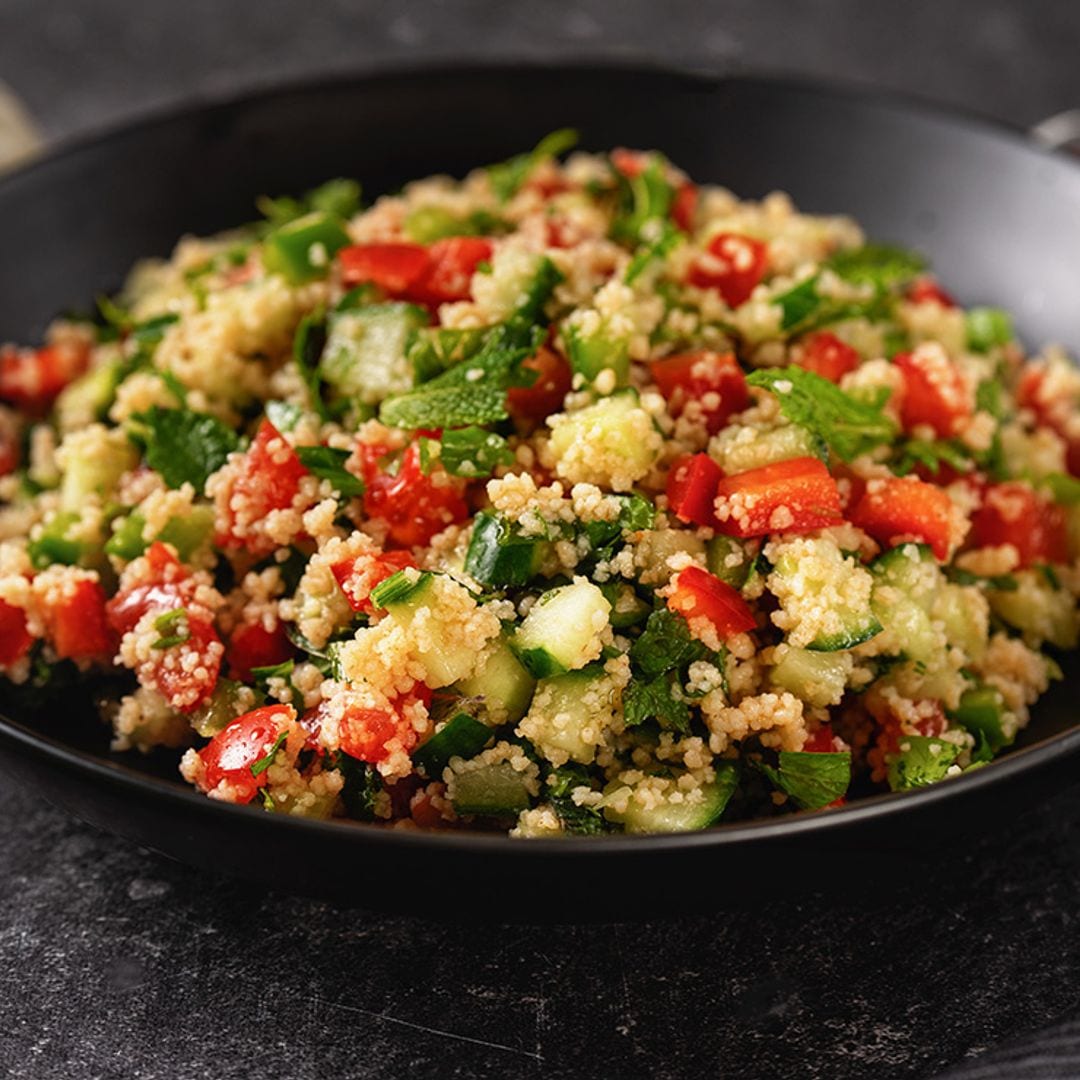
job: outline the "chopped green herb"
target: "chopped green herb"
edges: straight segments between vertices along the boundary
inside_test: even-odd
[[[580,138],[574,129],[565,128],[554,131],[545,136],[531,152],[517,155],[504,162],[489,166],[487,170],[489,183],[498,200],[505,203],[518,191],[538,165],[545,160],[559,156],[574,147]]]
[[[626,727],[635,727],[649,720],[655,720],[662,729],[674,731],[681,734],[688,734],[690,730],[690,713],[686,703],[674,697],[673,678],[670,673],[662,674],[646,683],[632,678],[624,692],[623,700],[624,710],[624,722]]]
[[[617,171],[620,204],[611,226],[612,238],[624,244],[636,245],[647,239],[648,227],[658,228],[668,218],[676,192],[666,178],[666,160],[661,154],[651,154],[647,166],[636,175],[629,177]]]
[[[303,410],[294,404],[276,400],[267,402],[265,409],[267,419],[280,432],[287,432],[292,430],[303,416]]]
[[[959,754],[959,748],[956,744],[928,736],[905,735],[901,737],[899,751],[889,759],[887,766],[887,775],[890,788],[894,791],[907,790],[928,785],[943,779]]]
[[[321,446],[296,447],[297,457],[308,471],[316,477],[330,481],[336,491],[343,497],[348,499],[362,495],[365,489],[363,481],[345,468],[345,463],[351,455],[350,450]]]
[[[547,781],[547,798],[566,832],[579,835],[596,835],[611,831],[611,827],[599,808],[575,803],[572,797],[573,789],[580,787],[593,787],[586,769],[580,765],[568,764],[552,771]]]
[[[933,441],[909,439],[900,446],[898,458],[892,463],[893,472],[899,476],[907,475],[920,465],[933,474],[937,473],[942,465],[946,465],[961,473],[969,471],[970,460],[964,447],[959,443],[939,440]]]
[[[377,608],[382,608],[392,604],[400,603],[422,588],[432,576],[431,572],[424,571],[417,576],[412,572],[401,570],[382,581],[371,591],[370,598],[372,605]]]
[[[292,704],[298,715],[304,711],[304,696],[294,685],[291,677],[295,667],[295,662],[290,659],[276,665],[253,667],[250,672],[252,678],[268,700],[278,700],[271,697],[269,686],[269,680],[273,678],[281,678],[285,680],[290,692]]]
[[[1067,474],[1053,474],[1044,478],[1041,483],[1049,489],[1055,502],[1065,506],[1072,506],[1080,504],[1080,479]]]
[[[187,609],[182,607],[164,613],[155,618],[153,624],[154,628],[161,636],[151,644],[151,648],[162,650],[168,649],[185,642],[191,637],[187,622]]]
[[[293,351],[294,359],[302,379],[308,391],[311,406],[324,421],[331,419],[331,415],[322,397],[322,378],[319,371],[319,364],[327,339],[327,326],[324,312],[317,311],[304,317],[299,324],[294,339]]]
[[[660,224],[657,238],[648,242],[637,251],[626,269],[623,280],[626,285],[632,284],[648,269],[654,264],[662,262],[678,244],[682,238],[682,232],[665,218]]]
[[[851,778],[851,752],[809,752],[779,751],[777,768],[762,762],[757,765],[778,789],[783,791],[802,809],[818,809],[828,805],[846,794]]]
[[[1008,344],[1014,338],[1011,318],[1004,310],[994,308],[980,307],[968,310],[965,316],[967,347],[975,352],[984,353],[997,346]]]
[[[264,772],[273,764],[278,752],[287,739],[288,731],[282,731],[277,737],[274,743],[268,752],[250,766],[250,772],[253,777],[258,777]]]
[[[235,432],[213,416],[195,412],[185,408],[173,409],[152,406],[148,411],[132,416],[139,426],[131,433],[145,443],[145,458],[148,465],[159,473],[170,488],[178,488],[189,482],[198,494],[203,493],[208,477],[224,465],[230,453],[239,447],[239,439]]]
[[[691,636],[685,618],[665,608],[660,608],[649,617],[645,630],[630,649],[630,661],[646,680],[650,681],[667,672],[685,667],[697,660],[715,660],[715,654],[705,645]]]
[[[420,458],[422,470],[427,474],[437,459],[451,475],[469,478],[489,477],[497,466],[508,466],[513,464],[514,458],[504,437],[477,427],[472,426],[444,432],[440,440],[420,438]]]
[[[803,426],[828,443],[831,449],[846,462],[892,440],[896,433],[895,424],[881,411],[885,401],[873,404],[856,399],[822,376],[795,366],[785,368],[757,370],[746,379],[750,385],[765,388],[774,393],[784,415],[792,422]]]
[[[870,284],[880,289],[888,289],[909,282],[927,268],[926,260],[918,254],[898,247],[878,244],[840,251],[827,260],[824,265],[846,281],[858,284]]]

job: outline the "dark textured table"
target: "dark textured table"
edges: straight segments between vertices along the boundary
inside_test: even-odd
[[[490,923],[465,926],[398,918],[267,892],[190,871],[66,819],[4,779],[0,790],[0,1074],[29,1078],[76,1077],[510,1077],[897,1076],[1029,1077],[1080,1076],[1080,791],[1060,792],[995,836],[956,852],[954,871],[941,880],[913,881],[882,899],[786,896],[752,910],[719,904],[710,917],[540,929],[498,923],[513,894],[492,897]],[[306,75],[448,59],[616,55],[724,71],[779,71],[840,78],[926,95],[1026,125],[1080,102],[1080,6],[1063,2],[866,4],[855,0],[637,3],[378,3],[192,0],[173,4],[110,0],[0,0],[0,76],[22,96],[50,138],[64,137],[196,94],[215,94]],[[718,868],[711,879],[677,884],[727,897],[739,887]],[[380,888],[444,887],[444,883],[386,882]]]

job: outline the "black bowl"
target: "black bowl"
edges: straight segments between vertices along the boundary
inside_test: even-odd
[[[1027,341],[1056,340],[1080,349],[1074,299],[1080,294],[1080,168],[989,122],[843,90],[760,80],[723,80],[643,69],[518,67],[412,72],[276,90],[227,104],[203,104],[68,147],[0,181],[0,209],[6,240],[0,262],[0,339],[33,340],[58,310],[84,307],[95,292],[116,287],[135,258],[168,252],[180,233],[213,231],[250,218],[255,195],[302,190],[332,175],[356,175],[371,196],[433,171],[456,174],[519,151],[556,126],[577,126],[587,149],[624,145],[661,148],[694,176],[753,198],[783,188],[807,211],[850,213],[874,236],[926,251],[947,287],[963,300],[1007,307]],[[82,703],[29,725],[0,717],[0,761],[34,791],[95,824],[194,865],[248,875],[287,889],[333,893],[365,904],[432,911],[472,911],[492,916],[593,917],[722,905],[749,895],[840,884],[847,889],[942,869],[967,831],[987,832],[1025,803],[1069,780],[1080,739],[1070,701],[1075,685],[1071,672],[1039,705],[1020,748],[984,769],[919,792],[868,799],[840,810],[725,826],[689,835],[524,841],[479,834],[420,834],[356,824],[289,819],[206,800],[175,779],[175,758],[109,755],[103,730],[74,720]]]

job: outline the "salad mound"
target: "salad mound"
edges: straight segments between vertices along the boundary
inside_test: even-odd
[[[532,151],[457,180],[434,176],[362,208],[358,184],[336,179],[299,198],[260,199],[261,221],[207,239],[183,238],[169,261],[147,261],[91,316],[56,321],[43,348],[0,348],[0,668],[5,706],[22,716],[93,698],[118,752],[176,749],[183,778],[210,797],[278,813],[436,829],[506,829],[518,836],[695,830],[726,820],[833,808],[864,794],[932,785],[983,765],[1011,745],[1080,633],[1080,373],[1057,348],[1028,357],[1000,309],[959,307],[915,253],[867,242],[853,220],[800,214],[779,192],[755,203],[694,182],[658,152],[572,153],[573,132],[555,132]]]

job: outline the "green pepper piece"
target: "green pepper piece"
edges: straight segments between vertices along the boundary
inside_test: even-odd
[[[271,233],[266,239],[263,256],[264,265],[269,271],[279,273],[291,284],[300,284],[325,276],[333,256],[350,242],[341,218],[321,212],[312,212],[285,224]]]

